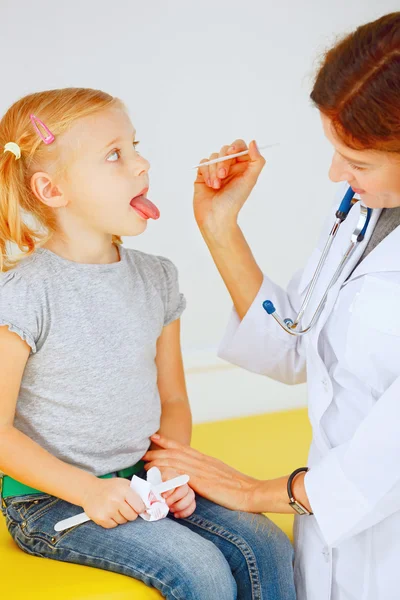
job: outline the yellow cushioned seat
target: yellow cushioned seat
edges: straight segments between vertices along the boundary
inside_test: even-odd
[[[258,478],[267,479],[282,476],[305,464],[311,436],[306,409],[302,409],[197,425],[194,429],[193,447],[219,458],[236,468]],[[89,567],[76,565],[30,556],[21,551],[12,540],[5,527],[5,521],[0,515],[0,556],[1,590],[2,598],[38,600],[93,600],[160,600],[161,596],[158,592],[126,576],[110,573]],[[268,515],[291,537],[293,519],[292,515]]]

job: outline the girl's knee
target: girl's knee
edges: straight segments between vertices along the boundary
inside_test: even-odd
[[[227,561],[223,555],[213,543],[205,541],[201,554],[192,557],[182,569],[182,574],[180,584],[173,597],[181,598],[187,600],[235,600],[237,596],[236,584],[229,565]]]
[[[238,532],[245,545],[250,547],[259,563],[266,559],[273,560],[279,565],[286,565],[292,563],[294,554],[293,547],[288,537],[278,526],[265,516],[246,513],[240,513]]]

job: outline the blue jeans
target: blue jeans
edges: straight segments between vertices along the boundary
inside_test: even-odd
[[[105,529],[91,521],[58,533],[54,531],[54,523],[81,512],[80,507],[46,494],[11,497],[5,500],[7,506],[3,510],[9,532],[20,548],[29,554],[90,566],[127,575],[158,589],[167,600],[295,600],[292,562],[293,550],[289,540],[279,528],[264,516],[231,511],[198,496],[196,512],[188,519],[178,520],[171,516],[156,522],[147,522],[140,518],[112,529]]]

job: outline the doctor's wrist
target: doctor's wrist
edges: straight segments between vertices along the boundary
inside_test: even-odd
[[[207,227],[203,226],[199,228],[201,234],[205,242],[210,249],[231,249],[233,241],[243,235],[236,219],[229,220],[217,227]]]
[[[252,492],[247,502],[248,508],[248,512],[259,513],[263,513],[267,512],[285,514],[294,514],[295,512],[289,503],[287,489],[288,475],[280,478],[271,480],[256,480],[253,486]],[[307,497],[304,486],[304,474],[300,474],[295,482],[293,489],[295,497],[301,503],[312,512]]]
[[[280,512],[272,510],[275,503],[273,499],[273,490],[272,481],[268,480],[255,480],[252,486],[251,494],[248,495],[247,507],[246,508],[248,512],[256,513],[273,512]]]

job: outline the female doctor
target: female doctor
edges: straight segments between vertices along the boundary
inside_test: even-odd
[[[288,317],[294,322],[303,302],[332,227],[341,197],[335,203],[320,240],[303,272],[293,278],[286,291],[274,284],[258,267],[237,223],[238,214],[256,182],[265,162],[252,141],[248,156],[200,168],[195,185],[194,206],[197,223],[234,303],[234,309],[219,355],[247,369],[289,384],[308,382],[309,416],[314,431],[307,469],[293,475],[287,492],[289,474],[275,480],[259,481],[238,472],[223,463],[156,435],[153,441],[164,449],[152,451],[147,454],[148,465],[169,466],[191,475],[191,485],[200,494],[227,507],[250,512],[296,512],[295,529],[295,577],[298,600],[398,600],[400,596],[400,166],[400,11],[358,28],[329,50],[317,75],[311,97],[320,112],[323,130],[335,150],[329,174],[334,182],[344,182],[344,191],[351,187],[362,200],[354,203],[333,241],[301,321],[296,327],[283,321]],[[353,244],[354,250],[335,281],[337,267],[364,224],[366,215],[370,219],[364,239]],[[213,159],[246,149],[245,143],[239,140],[209,158]],[[281,324],[263,308],[264,300],[271,300],[282,319]],[[311,329],[308,328],[327,289],[326,300]],[[292,335],[306,329],[305,335]]]

